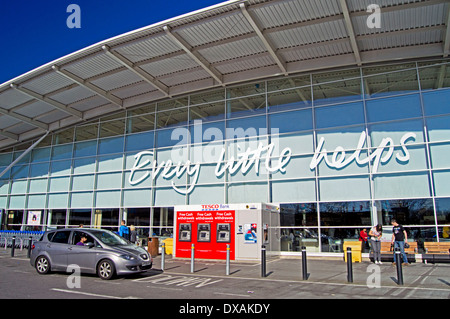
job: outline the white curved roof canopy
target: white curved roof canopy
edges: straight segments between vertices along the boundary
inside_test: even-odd
[[[229,1],[127,33],[101,42],[54,61],[0,85],[0,148],[26,140],[108,113],[145,103],[194,91],[277,75],[285,75],[327,68],[422,57],[448,57],[450,42],[450,5],[448,0],[376,0],[381,10],[381,28],[370,29],[366,23],[370,13],[366,9],[374,0],[287,0],[255,1]]]

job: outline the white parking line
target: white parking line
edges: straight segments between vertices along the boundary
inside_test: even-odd
[[[130,297],[122,297],[106,295],[97,294],[85,292],[74,290],[69,290],[63,289],[53,288],[50,290],[67,293],[78,294],[88,296],[104,298],[113,299],[139,299],[141,298],[134,297],[128,296]]]

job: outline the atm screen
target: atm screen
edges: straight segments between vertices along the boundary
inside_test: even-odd
[[[211,225],[209,224],[198,224],[198,236],[197,240],[200,242],[210,242],[210,233]]]

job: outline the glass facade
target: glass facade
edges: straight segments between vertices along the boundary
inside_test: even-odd
[[[419,242],[449,240],[450,212],[450,85],[450,62],[444,61],[424,61],[328,71],[259,81],[226,88],[217,88],[137,107],[52,134],[0,178],[0,206],[3,210],[2,228],[27,228],[27,211],[42,211],[41,227],[75,226],[81,223],[95,227],[117,229],[122,219],[137,227],[141,235],[170,236],[173,232],[173,206],[190,204],[267,202],[281,204],[282,251],[298,251],[304,245],[311,251],[326,252],[342,252],[342,240],[358,238],[359,231],[379,222],[388,227],[390,219],[394,217],[405,226],[411,238]],[[27,149],[30,143],[0,152],[0,170],[4,169]]]

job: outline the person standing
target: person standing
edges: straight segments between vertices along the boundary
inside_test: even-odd
[[[126,221],[124,220],[122,220],[121,223],[121,225],[119,229],[119,235],[127,240],[131,239],[130,238],[130,233],[129,229],[126,225]]]
[[[395,248],[399,248],[403,258],[403,263],[405,266],[409,265],[408,260],[406,254],[404,250],[405,246],[405,244],[407,241],[407,234],[403,226],[399,224],[398,223],[395,219],[391,219],[391,224],[393,227],[393,233],[392,237],[391,242],[394,248],[394,264],[401,261],[397,260],[396,259]]]
[[[359,241],[363,242],[362,243],[362,251],[364,252],[369,248],[368,245],[368,236],[367,229],[365,228],[361,230],[359,234]]]
[[[371,236],[371,245],[373,253],[374,259],[374,263],[377,264],[381,265],[382,264],[381,259],[381,245],[382,229],[382,225],[380,224],[375,225],[377,226],[372,227],[370,231],[369,232],[369,236]]]

